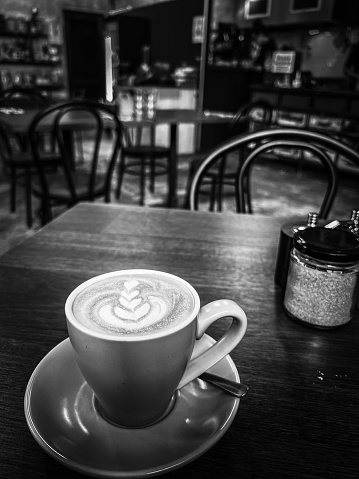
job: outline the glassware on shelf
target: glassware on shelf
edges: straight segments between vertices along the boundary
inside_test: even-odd
[[[150,62],[150,45],[144,45],[141,49],[141,62],[136,72],[135,84],[138,85],[146,84],[153,78],[155,71]]]

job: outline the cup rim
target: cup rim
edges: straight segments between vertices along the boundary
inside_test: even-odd
[[[200,299],[198,294],[192,285],[182,278],[173,274],[158,270],[144,269],[138,269],[134,268],[130,269],[113,271],[95,276],[79,284],[68,296],[65,303],[65,313],[67,321],[78,330],[90,336],[116,342],[133,342],[146,341],[168,336],[182,329],[192,322],[197,317],[200,307]],[[143,334],[139,333],[126,335],[107,334],[93,330],[85,326],[76,319],[72,309],[73,303],[78,294],[89,286],[104,279],[119,275],[134,274],[151,274],[156,273],[162,276],[172,278],[183,285],[189,290],[193,297],[194,302],[194,306],[192,311],[187,318],[176,326],[149,334]]]

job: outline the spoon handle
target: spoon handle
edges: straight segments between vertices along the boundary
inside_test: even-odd
[[[247,393],[249,388],[245,385],[211,373],[206,372],[199,376],[199,378],[207,382],[211,383],[227,392],[232,395],[239,398],[245,396]]]

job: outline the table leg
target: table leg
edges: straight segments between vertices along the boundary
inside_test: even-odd
[[[25,183],[26,193],[26,208],[27,224],[28,228],[31,228],[33,223],[32,214],[32,179],[31,175],[32,173],[29,168],[26,168],[25,173],[25,179],[26,185]]]
[[[168,203],[169,207],[176,208],[177,204],[177,175],[178,169],[177,171],[178,166],[177,147],[177,132],[178,124],[170,124],[170,154],[169,177],[169,196]]]

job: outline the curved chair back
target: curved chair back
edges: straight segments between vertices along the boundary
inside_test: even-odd
[[[337,184],[337,175],[335,166],[328,156],[328,151],[334,152],[343,156],[359,167],[359,155],[354,149],[332,137],[311,131],[288,128],[277,128],[247,133],[237,136],[223,143],[213,150],[202,163],[194,176],[190,192],[190,209],[197,210],[199,205],[199,199],[200,185],[208,170],[225,155],[253,143],[258,146],[247,157],[239,171],[236,183],[236,195],[237,213],[247,213],[252,211],[248,204],[252,200],[248,190],[250,171],[250,167],[255,159],[264,152],[279,146],[294,146],[312,153],[321,161],[328,175],[328,183],[318,216],[325,219],[329,212],[336,194]]]
[[[0,158],[3,162],[5,167],[7,166],[7,162],[9,158],[13,155],[14,151],[14,146],[10,139],[12,135],[12,132],[10,131],[8,126],[2,122],[1,117],[0,120]]]
[[[222,211],[222,202],[223,190],[225,186],[233,186],[244,159],[242,153],[242,149],[239,152],[239,161],[234,162],[229,162],[226,154],[223,153],[221,161],[216,162],[215,167],[212,171],[207,170],[206,178],[203,177],[201,193],[210,197],[210,211],[214,211],[216,206],[218,211]],[[228,133],[231,138],[244,131],[248,131],[252,128],[265,128],[271,124],[273,111],[272,107],[266,100],[256,100],[242,105],[237,111],[228,127]],[[197,159],[192,161],[188,177],[187,190],[185,203],[185,207],[189,208],[189,189],[195,173],[204,159]],[[259,118],[254,118],[254,111],[261,110],[262,114]]]
[[[2,106],[8,108],[13,107],[33,109],[42,109],[50,106],[50,102],[38,89],[32,88],[13,87],[3,91],[0,95],[0,102]]]
[[[96,198],[103,196],[106,202],[110,201],[111,180],[120,148],[122,129],[120,122],[115,114],[104,105],[96,102],[84,100],[75,100],[52,106],[37,114],[29,128],[30,143],[39,176],[41,191],[36,193],[42,198],[44,223],[52,219],[51,206],[60,204],[71,206],[81,201],[92,201]],[[49,132],[60,154],[57,163],[58,171],[55,175],[46,168],[43,161],[43,154],[38,141],[38,134],[44,131]],[[87,132],[88,150],[85,165],[79,165],[73,147],[73,135],[77,132]],[[106,152],[106,158],[99,154]]]
[[[272,120],[273,114],[273,109],[271,105],[267,101],[263,100],[254,100],[256,101],[249,102],[241,106],[236,113],[230,125],[232,127],[233,127],[242,121],[246,119],[249,124],[251,120],[256,123],[259,123],[261,127],[270,125]],[[262,118],[256,120],[253,116],[253,113],[257,110],[261,110],[263,114]]]

